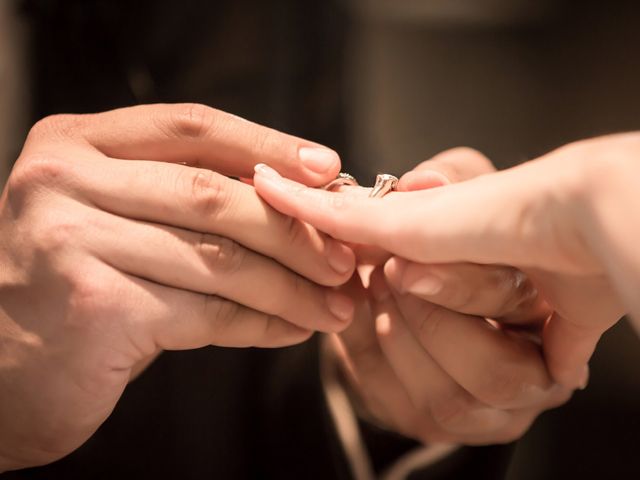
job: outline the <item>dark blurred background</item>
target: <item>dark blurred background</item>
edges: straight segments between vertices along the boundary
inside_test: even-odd
[[[628,0],[433,0],[223,1],[25,0],[3,2],[0,11],[15,16],[0,23],[0,111],[6,111],[0,125],[1,153],[8,162],[15,157],[28,125],[44,115],[60,112],[88,112],[145,102],[198,101],[226,110],[256,121],[327,144],[339,150],[349,171],[366,183],[379,171],[401,173],[443,149],[463,145],[479,149],[503,169],[576,139],[619,131],[640,130],[640,2]],[[640,478],[640,462],[636,454],[640,439],[640,341],[624,322],[607,334],[594,358],[589,389],[578,393],[566,407],[544,414],[525,438],[518,443],[510,474],[511,479]]]
[[[558,0],[502,1],[402,2],[363,0],[349,34],[350,41],[346,65],[349,89],[347,94],[350,159],[363,161],[371,170],[403,172],[418,162],[446,148],[462,145],[475,147],[490,157],[502,169],[542,154],[568,142],[597,135],[640,129],[640,2],[616,0],[606,2]],[[568,405],[544,414],[518,444],[510,470],[509,480],[550,479],[640,478],[640,461],[637,448],[640,443],[640,341],[628,323],[621,323],[606,334],[591,363],[591,375],[589,389],[577,393]]]

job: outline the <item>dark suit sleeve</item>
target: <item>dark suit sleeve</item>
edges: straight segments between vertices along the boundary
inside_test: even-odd
[[[88,442],[67,457],[50,465],[4,474],[1,479],[39,479],[56,480],[136,478],[171,479],[198,479],[207,478],[242,479],[351,479],[350,469],[334,429],[324,398],[319,372],[319,352],[317,339],[313,339],[303,345],[275,350],[208,348],[187,352],[166,352],[128,387],[112,415]],[[484,449],[464,449],[430,468],[420,478],[501,478],[505,464],[505,449],[488,448]]]
[[[348,469],[330,424],[324,405],[318,373],[318,355],[316,341],[279,350],[207,348],[188,352],[165,352],[137,379],[129,385],[113,413],[90,440],[65,458],[49,465],[5,474],[2,479],[41,479],[54,480],[138,478],[169,479],[200,479],[204,478],[249,479],[349,478]]]

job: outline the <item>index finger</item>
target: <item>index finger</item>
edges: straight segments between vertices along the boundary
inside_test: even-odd
[[[547,267],[541,261],[548,261],[537,238],[521,227],[534,215],[545,214],[543,207],[533,211],[528,207],[536,202],[538,189],[549,190],[550,185],[522,187],[523,179],[538,178],[523,169],[512,169],[433,189],[408,192],[390,193],[381,198],[364,198],[346,193],[342,194],[307,188],[300,184],[283,178],[267,165],[257,165],[254,180],[255,189],[267,202],[282,213],[297,218],[342,241],[377,246],[408,260],[421,263],[438,263],[469,262],[483,264],[497,263],[522,267]],[[557,259],[552,257],[552,268],[558,268]]]
[[[288,176],[309,185],[320,185],[335,177],[340,170],[340,159],[336,152],[321,145],[256,124],[231,114],[199,104],[157,104],[128,107],[92,115],[62,115],[50,117],[38,123],[31,138],[44,138],[37,132],[49,133],[53,131],[57,133],[56,138],[74,137],[83,139],[106,156],[122,159],[139,159],[188,164],[214,170],[225,175],[245,177],[251,176],[255,165],[260,162],[271,165]]]

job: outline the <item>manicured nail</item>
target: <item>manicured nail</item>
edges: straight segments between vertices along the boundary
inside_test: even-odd
[[[274,169],[263,163],[259,163],[254,166],[255,173],[271,179],[280,179],[282,178]]]
[[[327,173],[330,170],[339,162],[339,156],[332,150],[320,147],[303,147],[299,149],[298,156],[304,166],[308,169],[316,173],[321,174]]]
[[[428,273],[430,274],[423,274],[415,281],[404,287],[405,291],[417,296],[424,296],[429,297],[438,294],[442,289],[444,285],[442,279],[441,279],[435,275]]]
[[[352,300],[350,298],[343,294],[333,290],[329,290],[327,293],[326,298],[327,305],[331,313],[342,322],[345,323],[349,322],[353,317],[355,307]]]
[[[340,242],[328,238],[326,250],[327,260],[332,269],[341,275],[343,275],[353,271],[355,267],[355,255],[351,249]]]

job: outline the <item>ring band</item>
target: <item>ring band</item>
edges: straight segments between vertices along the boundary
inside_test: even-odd
[[[347,173],[340,172],[336,178],[327,184],[322,187],[325,190],[329,191],[333,191],[342,186],[357,186],[359,185],[356,179],[351,175]]]
[[[393,175],[387,174],[378,174],[376,177],[376,182],[369,195],[369,197],[381,198],[391,191],[396,189],[399,179]],[[341,171],[335,179],[322,187],[325,190],[330,191],[334,191],[343,186],[360,186],[354,176]]]
[[[391,191],[395,190],[397,186],[399,179],[393,175],[387,174],[378,174],[376,177],[376,181],[374,186],[369,195],[369,197],[373,197],[380,198],[384,196]]]

